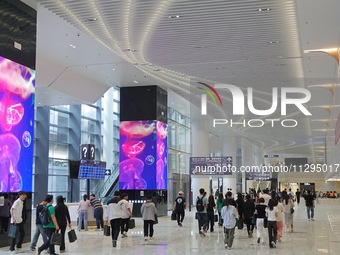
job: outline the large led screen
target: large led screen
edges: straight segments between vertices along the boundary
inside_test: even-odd
[[[0,56],[0,139],[0,192],[16,192],[22,190],[32,192],[32,175],[33,155],[34,115],[35,71],[17,63]]]
[[[81,160],[79,168],[79,173],[78,178],[81,179],[101,180],[105,178],[106,166],[106,162],[101,161],[85,160]]]
[[[149,121],[122,121],[120,124],[120,141],[119,186],[120,190],[160,190],[167,189],[167,124],[161,122],[159,121],[151,120]]]

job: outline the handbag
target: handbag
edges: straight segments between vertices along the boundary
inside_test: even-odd
[[[256,225],[256,223],[257,219],[255,213],[252,218],[251,223],[252,225]]]
[[[76,241],[77,239],[76,233],[74,229],[71,229],[68,233],[69,242],[71,243]]]
[[[110,226],[106,225],[104,227],[104,232],[103,230],[104,236],[110,236],[110,230],[111,230]]]
[[[177,211],[173,210],[171,216],[171,220],[173,221],[177,220],[177,217],[176,212]]]
[[[216,214],[214,214],[214,222],[218,222],[218,215]]]
[[[135,219],[130,219],[128,223],[128,228],[130,229],[134,229],[135,227]]]
[[[16,238],[17,230],[17,226],[13,224],[10,224],[9,230],[8,232],[8,236],[12,238]]]
[[[294,208],[291,208],[290,211],[291,214],[295,213],[294,212]]]
[[[244,226],[244,224],[242,219],[240,219],[237,221],[237,225],[238,229],[242,230]]]
[[[59,245],[61,244],[61,240],[62,236],[61,233],[56,233],[56,232],[52,234],[50,242],[51,245]]]
[[[155,215],[155,219],[154,224],[158,224],[158,217],[156,213]]]

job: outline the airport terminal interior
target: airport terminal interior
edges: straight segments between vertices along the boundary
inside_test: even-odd
[[[35,251],[31,250],[31,241],[36,228],[36,206],[49,194],[56,198],[61,195],[68,209],[77,240],[71,244],[66,235],[66,249],[62,250],[56,245],[56,253],[77,254],[245,254],[338,254],[340,249],[340,106],[340,1],[335,0],[94,0],[0,0],[0,227],[0,254],[18,253],[35,254],[42,243],[41,236]],[[273,245],[269,240],[267,227],[259,242],[256,228],[251,235],[237,222],[232,247],[225,240],[224,228],[214,222],[214,231],[198,230],[197,201],[202,187],[216,204],[219,193],[233,195],[228,201],[252,200],[257,205],[266,192],[284,202],[283,190],[294,205],[294,210],[283,213],[283,236]],[[127,194],[129,207],[137,225],[123,237],[120,233],[115,246],[110,237],[97,230],[93,206],[88,208],[88,232],[77,227],[79,205],[84,195],[95,194],[103,206],[104,220],[108,217],[108,204],[116,191]],[[23,208],[25,236],[21,250],[10,248],[10,208],[22,190],[27,196]],[[145,240],[141,208],[150,196],[157,209],[158,220],[153,238]],[[185,216],[181,226],[170,218],[180,191],[186,201]],[[313,198],[315,216],[310,218],[307,214],[311,207],[306,196],[310,192]],[[285,226],[293,218],[294,228]]]

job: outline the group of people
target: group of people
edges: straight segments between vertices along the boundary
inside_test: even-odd
[[[132,213],[131,208],[128,202],[128,196],[125,192],[121,195],[119,191],[115,191],[112,199],[108,201],[107,206],[107,221],[110,222],[111,230],[112,243],[113,247],[117,247],[117,240],[119,236],[120,232],[123,238],[128,237],[127,233],[129,228],[129,221],[132,217]],[[141,206],[141,210],[142,218],[144,223],[143,227],[144,231],[144,241],[153,240],[154,230],[153,226],[157,221],[157,210],[155,205],[152,200],[152,196],[146,196],[146,202]]]
[[[224,243],[226,249],[231,249],[233,242],[235,229],[237,225],[245,223],[247,228],[248,237],[252,238],[255,227],[256,229],[257,244],[265,244],[265,228],[267,228],[270,248],[276,248],[277,242],[281,242],[283,231],[283,215],[287,231],[292,232],[294,231],[293,217],[295,204],[294,205],[293,197],[289,192],[278,195],[272,193],[269,195],[269,190],[264,190],[252,198],[251,194],[246,194],[245,199],[241,193],[237,194],[237,198],[235,201],[230,190],[224,195],[220,192],[215,203],[214,198],[211,194],[207,199],[205,190],[202,187],[199,191],[200,195],[196,198],[196,207],[197,211],[196,216],[198,220],[198,226],[199,234],[204,238],[206,230],[214,231],[214,211],[219,214],[218,225],[224,227],[225,238]],[[306,204],[308,221],[314,221],[314,216],[315,198],[311,191],[307,191],[303,196]],[[298,201],[300,203],[300,195]]]
[[[54,246],[51,241],[53,234],[59,231],[61,232],[61,236],[60,253],[65,252],[65,233],[68,224],[71,228],[71,222],[69,212],[67,207],[64,203],[64,199],[61,195],[57,197],[57,204],[54,208],[53,204],[54,202],[53,195],[47,195],[43,201],[37,206],[36,215],[36,229],[31,242],[30,249],[31,251],[35,251],[37,242],[40,235],[43,237],[43,244],[38,249],[38,255],[44,250],[49,250],[50,255],[56,255]],[[27,197],[26,192],[18,192],[18,199],[14,201],[14,202],[10,209],[10,214],[11,218],[10,221],[11,225],[15,226],[18,233],[15,237],[10,239],[10,253],[20,253],[22,248],[22,243],[25,236],[24,221],[25,223],[25,212],[24,203]],[[48,212],[48,218],[45,223],[41,222],[41,213],[45,207]]]

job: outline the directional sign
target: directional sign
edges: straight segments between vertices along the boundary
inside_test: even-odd
[[[105,176],[110,176],[111,174],[111,169],[106,169],[105,174]]]

